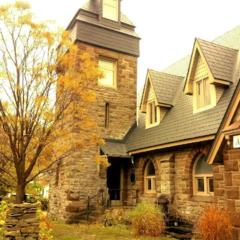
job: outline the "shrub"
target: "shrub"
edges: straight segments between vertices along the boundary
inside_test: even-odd
[[[103,218],[104,226],[110,226],[122,224],[124,225],[128,225],[130,222],[128,214],[126,210],[120,209],[112,209],[114,210],[107,211]]]
[[[46,212],[39,211],[40,227],[40,240],[53,240],[53,234],[52,225],[46,213]]]
[[[232,238],[232,226],[230,216],[227,211],[226,211],[215,206],[212,206],[205,208],[196,224],[196,232],[202,240],[231,240]]]
[[[136,235],[149,236],[156,237],[160,236],[163,232],[165,228],[164,218],[162,213],[161,210],[152,203],[147,202],[143,202],[139,204],[129,213],[130,220],[131,218],[132,225],[134,232]]]
[[[4,227],[7,211],[7,203],[4,201],[0,201],[0,238],[3,237],[4,233]]]

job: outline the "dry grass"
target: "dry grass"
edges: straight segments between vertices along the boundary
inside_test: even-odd
[[[132,221],[132,226],[135,234],[138,235],[143,236],[160,237],[163,232],[164,232],[165,226],[163,215],[158,206],[157,208],[153,203],[145,202],[141,202],[143,203],[138,204],[136,208],[130,212],[130,217]]]
[[[224,210],[214,206],[210,206],[212,207],[207,207],[203,212],[198,221],[196,225],[196,231],[200,238],[200,239],[205,240],[231,240],[232,238],[232,226],[230,217],[227,211]]]
[[[156,238],[148,237],[136,237],[132,234],[131,229],[126,226],[122,225],[118,225],[110,227],[102,227],[104,226],[99,224],[87,225],[83,224],[75,225],[68,225],[64,224],[56,223],[53,226],[54,239],[61,240],[174,240],[173,238],[163,237]]]

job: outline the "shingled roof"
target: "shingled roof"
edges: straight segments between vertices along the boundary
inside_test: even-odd
[[[228,87],[215,107],[205,111],[193,114],[193,101],[192,96],[186,95],[183,93],[184,80],[179,88],[180,90],[176,96],[176,100],[174,107],[169,110],[159,126],[147,129],[140,123],[129,135],[126,141],[127,151],[131,152],[151,147],[163,145],[171,143],[176,143],[183,140],[193,139],[199,137],[214,136],[217,132],[223,117],[227,109],[239,79],[234,79],[233,83]],[[219,69],[220,65],[216,66],[216,62],[219,62],[225,55],[230,60],[236,58],[237,50],[231,49],[226,50],[226,47],[232,48],[236,48],[237,45],[240,50],[240,26],[217,39],[215,41],[223,46],[208,43],[208,42],[201,40],[202,49],[211,66],[213,73],[218,78],[226,80],[231,80],[234,66],[228,65],[224,59],[223,62],[223,70]],[[170,74],[183,73],[187,74],[186,69],[187,71],[190,59],[188,56],[164,71]]]
[[[232,81],[233,74],[236,60],[238,52],[238,50],[231,48],[227,47],[200,39],[197,39],[203,54],[213,75],[214,78],[219,80]]]
[[[129,158],[129,155],[127,153],[126,146],[123,142],[115,140],[106,140],[104,145],[101,146],[101,149],[104,154],[110,157],[114,157]]]
[[[184,77],[174,75],[162,72],[160,72],[153,70],[150,69],[149,71],[149,75],[151,79],[154,90],[156,94],[157,100],[160,104],[161,103],[172,105],[174,104],[174,101],[177,90],[178,89],[181,82],[183,81]]]

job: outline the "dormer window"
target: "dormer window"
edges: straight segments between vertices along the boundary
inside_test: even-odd
[[[207,76],[206,78],[199,80],[195,82],[195,88],[196,102],[196,108],[199,109],[210,105],[211,104],[210,87],[209,79]]]
[[[102,17],[113,21],[118,21],[119,19],[119,0],[102,0]]]
[[[147,103],[146,120],[146,127],[148,128],[153,127],[159,124],[160,122],[160,108],[156,105],[155,101],[150,101]]]

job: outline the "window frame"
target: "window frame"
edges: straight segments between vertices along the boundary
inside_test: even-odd
[[[150,160],[149,159],[145,167],[144,172],[144,193],[154,193],[158,192],[156,190],[156,170],[154,165],[152,161]],[[155,171],[155,175],[148,175],[148,170],[149,164],[153,164],[154,169]],[[150,183],[152,187],[149,191],[148,186],[149,181],[150,179]]]
[[[208,107],[212,105],[211,95],[210,82],[210,78],[207,76],[198,80],[195,80],[195,87],[196,105],[196,109],[197,111]],[[209,89],[208,87],[209,84]]]
[[[148,128],[159,125],[160,119],[160,115],[159,110],[160,112],[158,105],[157,106],[155,100],[149,100],[147,103],[146,123],[146,127]]]
[[[201,159],[204,155],[199,155],[201,156],[198,156],[194,163],[193,168],[193,195],[198,196],[214,196],[214,188],[212,193],[210,190],[210,183],[209,179],[212,179],[214,184],[213,172],[211,173],[205,173],[197,174],[196,171],[197,164]],[[204,187],[204,191],[198,191],[198,179],[203,179]]]
[[[102,18],[105,19],[115,22],[119,22],[120,14],[120,9],[119,11],[120,6],[118,5],[120,5],[119,0],[116,0],[116,6],[112,4],[108,4],[104,1],[109,1],[107,0],[102,0]],[[108,10],[107,12],[106,8],[112,8],[112,10],[115,10],[114,17],[109,17]]]
[[[104,82],[104,76],[102,78],[98,78],[98,86],[101,87],[115,89],[117,89],[117,72],[118,66],[117,66],[118,64],[116,59],[109,58],[103,57],[99,57],[98,62],[98,68],[102,73],[104,75],[104,71],[107,71],[107,69],[104,69],[100,67],[100,62],[112,63],[113,65],[112,71],[113,73],[113,83],[112,85],[108,84],[103,84],[101,81],[103,80]]]

